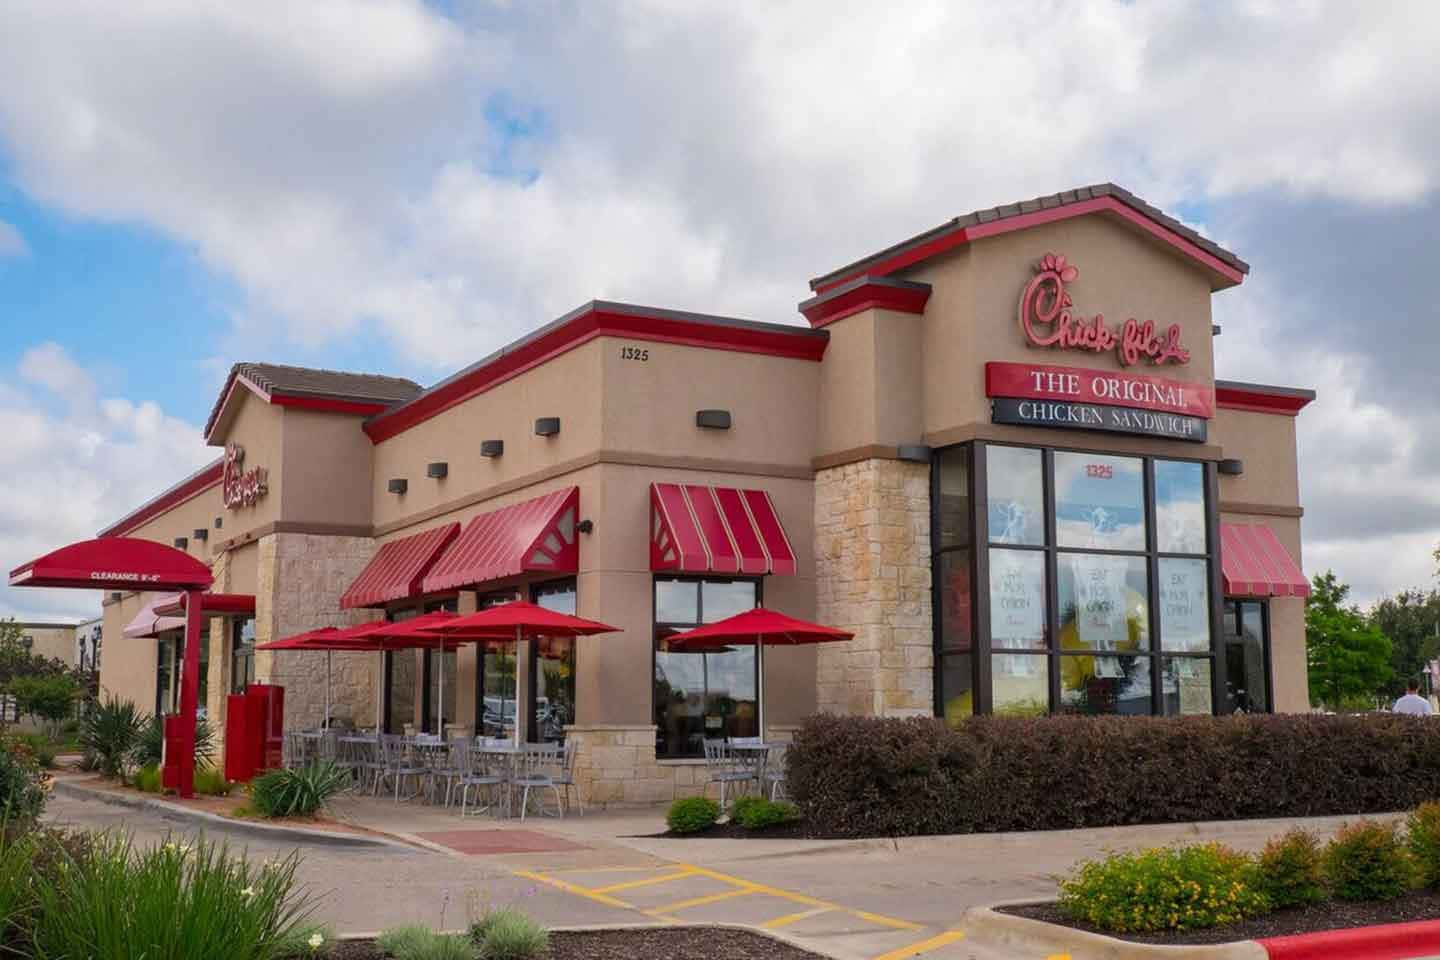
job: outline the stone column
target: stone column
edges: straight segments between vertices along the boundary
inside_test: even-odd
[[[820,622],[853,631],[856,639],[848,643],[819,645],[816,679],[820,711],[881,716],[933,715],[934,664],[931,602],[930,465],[897,460],[870,459],[817,472],[815,506],[817,617]]]

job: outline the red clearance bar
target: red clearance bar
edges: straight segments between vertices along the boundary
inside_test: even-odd
[[[1125,372],[1040,364],[988,362],[986,366],[986,396],[1089,403],[1161,411],[1209,419],[1213,417],[1215,401],[1214,388],[1207,385]]]

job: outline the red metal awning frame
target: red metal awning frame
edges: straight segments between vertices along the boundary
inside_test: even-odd
[[[1225,595],[1233,596],[1278,596],[1309,597],[1311,590],[1310,584],[1298,565],[1270,527],[1261,525],[1222,523],[1220,527],[1222,576]]]
[[[772,574],[793,575],[797,569],[796,556],[767,491],[670,483],[651,484],[651,570],[656,571],[758,575]]]
[[[423,593],[434,593],[482,584],[529,572],[573,575],[578,569],[579,488],[573,486],[476,516],[431,568],[422,583]]]
[[[423,578],[459,533],[459,522],[452,522],[420,533],[384,543],[364,569],[340,598],[340,608],[377,607],[419,595]]]
[[[245,615],[253,616],[256,609],[256,600],[254,595],[215,593],[199,594],[201,613],[224,616]],[[184,616],[187,609],[187,594],[182,593],[163,603],[157,604],[154,608],[155,613],[163,617]]]

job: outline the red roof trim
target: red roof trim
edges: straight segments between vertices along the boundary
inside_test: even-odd
[[[587,305],[450,378],[410,401],[368,421],[363,427],[374,443],[380,443],[560,355],[602,336],[622,336],[635,339],[820,362],[829,340],[799,326],[791,332],[780,325],[764,325],[648,308],[596,302]]]
[[[270,397],[270,402],[277,406],[326,412],[371,416],[387,409],[389,403],[350,401],[326,397],[291,394],[277,394]]]
[[[1216,406],[1220,408],[1294,417],[1316,397],[1313,391],[1295,390],[1284,388],[1269,388],[1257,385],[1216,382]]]
[[[99,532],[98,537],[123,536],[148,521],[189,500],[220,482],[222,478],[223,458],[213,462]]]
[[[928,284],[910,283],[867,276],[863,276],[799,304],[798,308],[814,328],[822,327],[845,317],[873,308],[884,309],[911,314],[922,314],[932,290]]]
[[[976,240],[1098,212],[1108,212],[1119,216],[1234,284],[1242,283],[1245,273],[1219,259],[1192,242],[1113,197],[1108,195],[966,227],[956,227],[874,263],[865,264],[845,274],[815,286],[816,291],[825,292],[861,275],[882,277]]]

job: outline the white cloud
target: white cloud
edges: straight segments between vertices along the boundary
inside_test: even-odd
[[[28,255],[29,249],[23,236],[16,227],[0,219],[0,258]]]
[[[84,539],[213,458],[214,451],[204,446],[198,427],[167,415],[152,403],[136,405],[118,397],[96,401],[96,388],[90,374],[55,344],[43,344],[25,351],[13,375],[0,378],[31,385],[0,392],[0,475],[0,570],[6,572],[26,561],[72,541]],[[99,593],[70,590],[13,589],[0,587],[0,616],[39,619],[94,616],[99,608]]]

